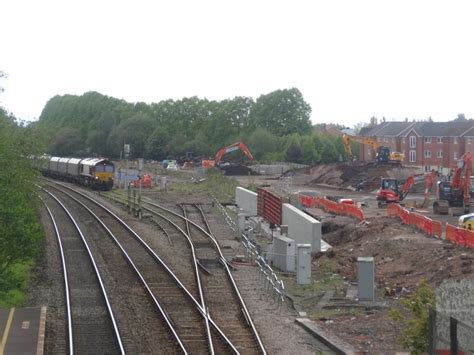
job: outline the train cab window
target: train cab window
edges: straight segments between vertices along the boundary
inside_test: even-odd
[[[98,172],[103,172],[106,170],[103,168],[106,168],[102,165],[96,165],[95,169],[97,173]]]
[[[105,166],[105,172],[114,172],[114,167],[112,165],[109,165]]]

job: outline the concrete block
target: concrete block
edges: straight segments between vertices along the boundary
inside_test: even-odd
[[[255,216],[257,215],[257,193],[240,187],[236,187],[235,194],[235,199],[237,204],[239,208],[243,209],[248,215]]]
[[[288,237],[295,240],[296,243],[301,244],[311,244],[312,248],[312,252],[317,252],[321,251],[321,223],[297,208],[289,204],[285,203],[282,208],[282,216],[283,224],[288,226]]]
[[[374,257],[358,257],[357,261],[358,279],[358,296],[359,300],[364,301],[374,301],[375,298],[374,293],[375,286],[374,288]]]

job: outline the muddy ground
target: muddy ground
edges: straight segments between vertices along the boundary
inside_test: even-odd
[[[375,198],[375,193],[381,177],[394,177],[401,180],[421,171],[411,168],[369,167],[339,163],[302,169],[289,174],[290,178],[260,177],[252,178],[255,185],[265,185],[282,194],[289,194],[301,191],[309,191],[320,196],[338,196],[351,199],[361,204],[367,220],[365,224],[349,217],[333,216],[319,209],[311,209],[307,211],[323,223],[323,239],[333,247],[329,253],[314,255],[312,271],[313,281],[318,284],[310,289],[290,288],[295,306],[299,311],[304,311],[321,326],[351,344],[361,352],[375,354],[403,351],[396,338],[400,333],[400,327],[392,321],[388,315],[389,309],[400,307],[400,300],[413,293],[421,279],[426,279],[435,288],[445,280],[450,279],[473,278],[474,250],[456,246],[444,240],[430,237],[411,227],[403,225],[399,219],[386,217],[386,210],[378,208]],[[361,306],[356,300],[357,257],[374,256],[375,265],[376,303]],[[431,207],[420,209],[412,209],[431,218],[457,225],[457,217],[434,215]],[[405,203],[410,206],[417,206],[423,199],[423,193],[410,193]],[[361,181],[367,181],[364,191],[356,192],[353,187]],[[431,200],[435,199],[432,191]]]

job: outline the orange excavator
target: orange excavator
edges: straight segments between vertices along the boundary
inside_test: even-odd
[[[431,171],[431,173],[411,175],[401,187],[398,180],[394,178],[381,178],[381,184],[379,189],[377,192],[377,196],[378,206],[381,207],[389,203],[398,203],[406,198],[409,192],[411,187],[423,181],[425,182],[424,201],[421,207],[425,208],[428,207],[430,192],[436,178],[436,171]]]
[[[221,162],[224,155],[231,152],[238,150],[240,150],[246,155],[249,160],[253,160],[253,157],[248,148],[243,142],[237,142],[233,144],[223,148],[219,149],[215,156],[215,159],[203,160],[201,165],[205,168],[210,168],[215,166],[219,166]]]
[[[433,204],[433,212],[436,214],[443,214],[448,213],[450,208],[453,208],[453,214],[459,214],[468,213],[470,209],[471,195],[471,180],[472,158],[470,151],[466,153],[458,159],[455,171],[451,181],[442,181],[437,183],[437,198]],[[455,211],[456,208],[462,211]]]

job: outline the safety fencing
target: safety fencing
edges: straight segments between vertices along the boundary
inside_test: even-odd
[[[282,204],[284,203],[283,198],[276,193],[268,190],[264,188],[257,188],[257,215],[264,218],[268,221],[278,225],[282,225]]]
[[[446,223],[446,240],[448,240],[455,244],[457,244],[465,247],[474,248],[474,232],[466,229],[457,227]]]
[[[398,217],[402,220],[402,224],[411,225],[421,230],[427,234],[439,238],[442,236],[442,226],[440,221],[433,220],[423,215],[413,212],[411,212],[398,204],[393,203],[387,205],[387,215],[390,217]]]
[[[299,197],[300,204],[305,207],[312,208],[322,208],[328,212],[333,213],[339,215],[344,215],[354,217],[362,221],[366,219],[361,208],[353,204],[339,203],[336,202],[323,197],[311,196],[300,194]]]
[[[284,291],[285,289],[283,280],[279,279],[278,277],[266,260],[265,257],[260,254],[259,246],[250,238],[253,233],[253,228],[241,234],[242,239],[242,243],[245,248],[245,252],[248,259],[257,265],[257,272],[260,271],[260,275],[259,279],[262,281],[264,288],[267,293],[273,293],[273,299],[277,301],[279,306],[284,302],[285,296]],[[214,205],[220,210],[224,217],[226,222],[234,233],[238,231],[238,227],[234,220],[228,214],[225,207],[219,202],[215,196],[212,196]]]

